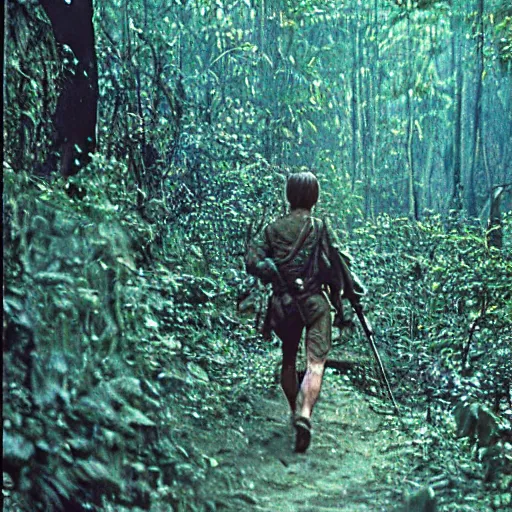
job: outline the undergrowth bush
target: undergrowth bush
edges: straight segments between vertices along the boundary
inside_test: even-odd
[[[122,166],[112,161],[104,176],[93,173],[87,181],[87,195],[79,200],[69,198],[59,182],[46,183],[7,168],[4,174],[5,191],[4,228],[5,255],[3,415],[4,419],[4,470],[9,476],[6,486],[13,489],[15,506],[28,510],[79,510],[99,507],[107,500],[121,505],[148,508],[156,500],[186,510],[201,502],[201,483],[211,469],[207,459],[179,437],[190,429],[189,423],[207,421],[208,417],[225,417],[229,409],[233,415],[250,413],[250,403],[235,406],[248,388],[252,372],[243,372],[239,363],[240,353],[252,351],[253,368],[265,375],[263,350],[258,357],[256,333],[231,315],[229,305],[235,302],[227,279],[241,279],[240,272],[211,269],[208,275],[201,251],[188,253],[186,259],[168,249],[158,261],[149,249],[153,225],[143,221],[126,199],[131,190],[122,187]],[[113,173],[118,181],[118,189],[104,186]],[[79,188],[85,185],[78,179],[73,181]]]
[[[64,510],[99,509],[104,505],[150,508],[154,503],[165,503],[180,510],[197,510],[206,499],[202,490],[212,468],[207,456],[194,447],[188,432],[251,414],[253,395],[275,385],[276,344],[262,342],[252,320],[244,321],[235,314],[236,299],[246,282],[243,255],[248,232],[253,234],[280,211],[261,208],[261,204],[281,205],[281,185],[265,194],[271,183],[281,183],[280,173],[269,172],[263,185],[250,178],[250,168],[218,166],[219,175],[200,202],[188,202],[177,220],[170,215],[181,199],[176,190],[148,202],[143,213],[136,207],[136,188],[125,177],[123,164],[97,156],[86,173],[69,180],[76,190],[87,189],[82,199],[69,197],[60,181],[46,183],[7,168],[4,173],[4,427],[4,470],[9,475],[8,496],[20,508],[28,510]],[[498,480],[510,461],[511,303],[511,250],[508,241],[501,252],[487,246],[485,230],[462,223],[447,228],[437,217],[418,223],[382,216],[374,224],[362,226],[350,234],[349,248],[355,257],[353,266],[370,291],[364,302],[376,329],[378,342],[398,400],[408,407],[423,410],[427,421],[470,440],[466,448],[479,450],[487,481]],[[510,232],[510,217],[505,218],[503,230]]]
[[[510,473],[512,458],[512,398],[511,394],[512,376],[512,247],[508,243],[501,251],[488,246],[486,232],[480,226],[461,221],[448,227],[437,216],[415,224],[407,220],[382,216],[373,224],[360,227],[351,236],[351,251],[358,256],[353,264],[370,290],[365,303],[374,324],[386,367],[391,376],[392,386],[399,401],[409,408],[423,410],[426,422],[440,425],[447,431],[472,440],[468,447],[486,448],[480,455],[486,463],[485,479],[494,480],[501,472]],[[511,215],[504,219],[503,228],[506,235],[511,232]]]

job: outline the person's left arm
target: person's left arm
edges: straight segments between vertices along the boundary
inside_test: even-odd
[[[250,243],[247,252],[245,259],[246,271],[250,274],[260,279],[265,284],[271,283],[276,277],[276,267],[274,262],[271,258],[272,252],[268,232],[269,228],[267,226],[259,237]]]

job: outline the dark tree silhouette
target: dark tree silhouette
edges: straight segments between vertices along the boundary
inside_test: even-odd
[[[90,161],[90,153],[94,151],[96,143],[95,135],[97,115],[98,91],[98,80],[97,63],[94,44],[93,9],[92,0],[39,0],[50,20],[57,43],[61,45],[65,69],[55,115],[56,134],[54,144],[54,150],[46,168],[51,170],[56,162],[56,154],[60,154],[60,173],[66,177],[75,174]]]

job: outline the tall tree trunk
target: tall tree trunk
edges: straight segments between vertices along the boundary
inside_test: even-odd
[[[430,187],[432,176],[433,162],[435,143],[436,141],[434,135],[429,135],[427,144],[428,144],[426,153],[425,158],[424,169],[422,179],[422,186],[425,191],[423,199],[425,207],[432,210],[432,196],[431,192]]]
[[[7,48],[8,21],[8,5],[5,1],[3,10],[4,18],[4,33],[3,42],[4,46],[2,67],[3,79],[3,83],[2,85],[3,89],[3,93],[2,97],[3,101],[3,110],[5,113],[6,101],[6,53],[5,48]]]
[[[463,94],[464,80],[462,66],[459,62],[456,71],[455,100],[455,124],[454,128],[453,155],[453,176],[452,199],[452,208],[456,210],[462,210],[462,187],[461,183],[462,169],[462,110]]]
[[[414,156],[413,151],[414,126],[413,90],[409,89],[407,92],[407,113],[408,117],[407,126],[407,133],[406,150],[408,169],[408,194],[409,216],[412,219],[419,220],[419,214],[416,182]]]
[[[270,2],[266,0],[261,0],[259,7],[259,40],[261,55],[260,61],[261,67],[260,78],[263,87],[270,99],[270,106],[265,119],[266,127],[263,142],[263,155],[267,161],[278,165],[282,164],[283,156],[283,141],[280,111],[281,105],[280,89],[281,85],[281,76],[275,74],[278,68],[280,36],[279,15],[281,2],[277,0]]]
[[[501,250],[503,245],[503,231],[501,213],[501,201],[504,193],[508,185],[506,185],[496,187],[491,190],[490,200],[490,207],[488,223],[487,242],[489,247],[494,247]]]
[[[416,182],[413,147],[414,137],[414,81],[412,65],[411,25],[410,14],[412,10],[412,5],[410,0],[408,0],[407,35],[406,43],[407,51],[407,66],[408,84],[406,94],[407,118],[406,143],[406,154],[408,170],[408,202],[409,218],[419,220],[419,213]]]
[[[56,41],[61,45],[67,45],[74,54],[65,56],[71,64],[66,67],[61,93],[58,99],[55,117],[56,132],[55,149],[60,155],[60,172],[66,177],[75,174],[90,161],[90,153],[94,152],[96,145],[96,130],[98,95],[98,71],[94,44],[95,40],[93,22],[93,0],[75,0],[69,3],[53,0],[39,0],[51,22]]]
[[[472,217],[477,216],[477,197],[476,193],[477,177],[481,169],[483,160],[482,143],[482,131],[483,127],[482,118],[482,99],[484,60],[483,48],[484,44],[484,25],[483,20],[484,4],[484,0],[477,0],[477,14],[476,55],[477,59],[476,74],[475,108],[474,115],[473,150],[471,169],[468,179],[468,214]]]
[[[372,154],[374,125],[373,120],[374,109],[373,100],[373,87],[372,76],[376,69],[370,64],[373,54],[373,44],[369,43],[363,46],[363,37],[360,41],[361,69],[361,94],[364,99],[361,110],[362,116],[361,152],[362,162],[362,171],[364,187],[364,209],[365,217],[369,217],[371,213],[372,193]],[[374,29],[373,20],[373,12],[370,7],[366,12],[364,34],[372,34]]]
[[[373,8],[374,17],[372,22],[374,33],[373,54],[374,64],[370,64],[368,104],[370,109],[371,123],[371,154],[369,170],[369,175],[367,183],[367,197],[366,205],[367,215],[373,218],[375,214],[375,200],[373,186],[377,171],[377,155],[379,138],[378,137],[379,132],[378,128],[382,78],[381,73],[379,43],[379,0],[374,0],[374,10]]]
[[[359,9],[357,8],[355,15],[351,12],[351,23],[353,23],[352,39],[353,43],[352,49],[353,55],[353,66],[351,79],[352,83],[352,110],[351,114],[352,134],[352,178],[351,183],[352,191],[355,190],[356,181],[360,179],[361,167],[361,138],[360,87],[360,46]]]
[[[462,192],[461,187],[462,165],[462,110],[463,94],[464,78],[462,66],[461,43],[460,37],[458,33],[458,27],[452,21],[452,29],[453,33],[452,44],[452,67],[455,73],[455,84],[454,88],[455,106],[455,120],[453,136],[453,174],[451,208],[458,211],[462,210]]]

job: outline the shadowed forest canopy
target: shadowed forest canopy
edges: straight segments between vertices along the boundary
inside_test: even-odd
[[[512,353],[512,6],[509,0],[8,0],[4,5],[3,235],[4,239],[3,406],[4,497],[10,510],[123,511],[133,510],[305,512],[309,510],[455,512],[507,510],[512,504]],[[403,418],[392,417],[362,331],[355,327],[336,334],[320,402],[310,458],[293,459],[288,450],[288,421],[278,395],[280,348],[277,339],[264,343],[260,331],[270,290],[247,277],[243,261],[249,240],[260,234],[264,225],[287,210],[282,191],[290,171],[312,169],[322,188],[315,215],[328,220],[354,258],[353,268],[370,292],[362,299]]]

